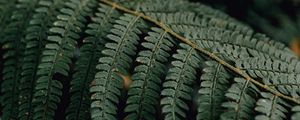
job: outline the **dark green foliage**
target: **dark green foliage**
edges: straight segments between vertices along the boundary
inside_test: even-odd
[[[262,92],[261,94],[263,98],[261,98],[257,101],[257,105],[255,109],[257,111],[261,113],[261,114],[256,116],[255,119],[258,120],[282,120],[287,119],[287,118],[285,114],[289,111],[287,110],[290,109],[288,104],[284,101],[278,97],[271,94]]]
[[[168,120],[179,119],[183,119],[187,117],[185,112],[189,109],[187,103],[187,102],[192,100],[192,95],[193,90],[191,86],[195,83],[197,71],[195,70],[200,67],[199,66],[201,62],[201,59],[196,51],[191,47],[185,44],[180,44],[181,49],[180,47],[177,51],[177,53],[172,56],[176,59],[171,63],[172,65],[168,72],[165,82],[163,84],[163,89],[161,93],[163,97],[161,100],[162,109],[162,113],[165,115],[165,119]]]
[[[72,94],[71,99],[69,106],[67,110],[67,116],[66,118],[71,120],[76,119],[86,119],[90,118],[90,113],[89,108],[91,103],[89,91],[89,86],[91,82],[94,78],[96,73],[96,65],[98,60],[101,55],[101,51],[106,47],[104,45],[106,42],[105,34],[107,34],[112,26],[113,20],[119,16],[118,12],[112,8],[103,4],[99,4],[98,9],[99,10],[95,13],[95,17],[91,17],[92,21],[88,26],[87,30],[84,32],[89,35],[83,39],[83,44],[80,48],[80,56],[76,62],[75,71],[73,75],[73,79],[71,83],[70,93]]]
[[[209,119],[211,120],[215,120],[219,119],[220,114],[225,110],[220,105],[226,100],[225,97],[226,90],[229,88],[229,82],[230,76],[223,66],[213,61],[208,61],[204,63],[208,66],[203,69],[204,73],[205,72],[201,77],[201,85],[200,87],[198,101],[197,100],[198,106],[198,113],[199,111],[197,118],[199,120],[205,120]]]
[[[35,81],[37,78],[36,70],[37,70],[40,59],[41,53],[45,43],[44,40],[45,40],[47,35],[46,33],[48,29],[48,28],[54,20],[56,15],[58,14],[58,10],[62,5],[62,1],[60,0],[41,0],[38,5],[36,9],[32,19],[30,21],[26,31],[25,42],[26,44],[24,54],[24,62],[22,66],[22,71],[21,75],[22,75],[19,87],[21,96],[23,96],[19,98],[19,105],[20,103],[19,112],[19,119],[26,119],[24,120],[32,119],[33,107],[32,101],[33,99],[33,93],[35,85]]]
[[[132,120],[151,120],[155,119],[176,120],[182,119],[213,120],[221,119],[225,120],[278,119],[299,119],[299,105],[300,61],[284,44],[273,41],[263,34],[257,33],[249,27],[221,12],[199,3],[193,3],[183,0],[113,0],[119,4],[108,4],[103,0],[5,0],[0,2],[0,12],[1,24],[0,35],[1,39],[3,63],[1,83],[1,115],[4,120],[38,120],[42,119],[95,120],[115,120],[119,119]],[[131,85],[123,87],[126,82],[132,81]],[[130,79],[123,79],[128,75]]]
[[[133,61],[131,57],[135,55],[137,50],[136,46],[139,42],[140,39],[139,36],[143,32],[139,29],[144,29],[146,26],[144,22],[140,17],[134,16],[127,14],[125,14],[115,21],[115,24],[106,37],[110,40],[105,45],[105,49],[101,51],[104,56],[99,59],[99,63],[96,67],[98,71],[95,76],[95,80],[92,82],[92,86],[90,90],[92,94],[91,97],[92,101],[91,106],[92,119],[116,119],[115,116],[117,113],[117,106],[119,102],[119,98],[121,95],[122,78],[121,78],[120,74],[128,75],[128,71]]]
[[[79,33],[80,33],[85,26],[86,21],[87,22],[86,18],[93,10],[96,6],[94,0],[71,0],[64,3],[64,7],[60,9],[60,13],[57,15],[57,19],[49,29],[49,34],[47,38],[45,47],[41,56],[41,60],[38,67],[37,74],[38,78],[37,79],[35,88],[34,93],[33,103],[36,105],[34,109],[34,114],[33,119],[49,119],[53,118],[55,113],[55,109],[57,109],[57,105],[60,101],[60,98],[62,94],[61,90],[63,87],[60,79],[53,76],[60,74],[67,77],[70,68],[69,64],[71,64],[71,59],[73,55],[77,42],[80,37]]]
[[[225,95],[228,99],[229,101],[223,103],[222,106],[226,108],[225,113],[224,111],[221,115],[221,119],[224,120],[233,119],[231,120],[249,119],[253,119],[252,114],[253,116],[254,112],[253,110],[255,105],[255,95],[254,91],[257,91],[254,86],[249,82],[251,81],[246,81],[245,79],[241,78],[236,78],[234,79],[235,83],[231,85],[231,86],[228,90]]]
[[[158,28],[152,28],[152,31],[148,33],[148,36],[144,38],[146,40],[142,44],[145,50],[140,51],[137,58],[136,57],[136,62],[140,63],[134,70],[132,77],[133,82],[128,92],[129,98],[128,96],[127,105],[124,111],[131,113],[125,118],[130,119],[143,119],[148,120],[155,119],[155,106],[157,106],[159,102],[157,102],[159,98],[160,90],[161,78],[165,77],[166,73],[166,64],[170,56],[170,52],[174,42],[166,32]]]
[[[4,52],[3,56],[2,56],[4,60],[3,65],[3,69],[2,73],[3,77],[3,82],[1,85],[1,93],[3,93],[3,96],[1,96],[1,106],[3,106],[3,119],[17,119],[18,115],[18,111],[19,101],[18,99],[23,99],[24,96],[19,92],[23,89],[18,85],[22,83],[21,78],[22,67],[23,59],[23,51],[25,48],[25,43],[23,36],[26,32],[22,29],[26,29],[31,18],[33,12],[38,0],[18,0],[13,6],[9,4],[13,4],[7,1],[9,7],[15,8],[15,11],[11,12],[11,16],[7,16],[4,14],[10,14],[9,8],[3,10],[7,13],[3,13],[3,17],[9,17],[11,19],[3,18],[0,19],[7,24],[1,24],[1,36],[0,34],[2,46]],[[31,92],[27,94],[32,94]],[[13,2],[15,1],[10,1]]]
[[[4,42],[3,41],[3,31],[5,27],[7,25],[8,19],[9,21],[11,14],[12,16],[13,11],[16,7],[15,5],[17,0],[1,0],[0,3],[0,36],[1,38],[0,43]]]
[[[294,113],[291,118],[291,120],[298,120],[296,119],[300,118],[300,106],[296,106],[292,108],[292,110]]]

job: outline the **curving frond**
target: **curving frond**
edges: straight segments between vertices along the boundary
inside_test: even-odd
[[[31,120],[33,115],[33,105],[32,103],[35,84],[37,78],[37,74],[36,73],[38,68],[38,64],[40,60],[41,54],[45,44],[44,40],[45,40],[47,35],[46,33],[49,27],[55,19],[56,16],[58,12],[58,9],[62,7],[62,0],[41,0],[38,4],[32,19],[30,21],[28,26],[26,30],[26,35],[24,39],[25,45],[24,57],[23,62],[19,88],[20,92],[19,103],[20,107],[19,108],[19,116],[18,116],[20,120]]]
[[[16,9],[16,8],[15,4],[17,0],[1,0],[0,3],[0,22],[1,20],[0,25],[0,42],[2,45],[3,39],[2,41],[4,34],[5,36],[4,31],[6,29],[3,29],[7,27],[5,26],[11,21],[9,21],[11,17],[10,17],[12,14]]]
[[[11,15],[10,20],[4,21],[6,25],[0,26],[1,27],[5,27],[3,31],[0,31],[4,36],[3,38],[0,34],[1,43],[3,43],[2,49],[4,50],[3,57],[3,72],[2,70],[3,78],[3,82],[1,85],[1,93],[4,95],[1,95],[1,106],[3,106],[3,119],[16,119],[18,116],[18,98],[22,96],[18,88],[20,84],[21,71],[23,60],[23,51],[25,48],[23,36],[25,35],[25,31],[23,30],[27,27],[32,16],[33,12],[38,0],[18,0],[14,7],[15,9]],[[8,7],[12,7],[8,3]],[[2,24],[2,20],[1,23]]]
[[[141,1],[137,1],[138,3],[138,5],[134,6],[137,8],[134,8],[135,10],[145,14],[152,13],[172,13],[180,11],[185,11],[189,9],[189,7],[187,6],[182,6],[183,4],[187,4],[188,2],[184,0],[151,0],[145,0]]]
[[[161,78],[166,76],[166,61],[167,63],[170,56],[171,49],[174,45],[174,41],[165,31],[158,28],[152,28],[152,31],[148,33],[148,35],[145,40],[142,44],[145,50],[140,51],[136,60],[136,61],[141,64],[134,68],[134,73],[132,77],[133,82],[128,91],[128,96],[127,105],[124,112],[130,112],[126,119],[147,120],[152,120],[156,117],[155,113],[157,113],[155,108],[158,104],[158,100],[160,96],[160,90]]]
[[[71,120],[79,120],[90,119],[90,105],[91,103],[89,91],[89,86],[94,78],[96,73],[96,67],[97,62],[101,55],[101,51],[105,48],[104,45],[107,41],[105,37],[105,33],[106,35],[112,27],[112,21],[118,18],[121,15],[115,9],[103,4],[98,4],[98,10],[95,14],[95,16],[91,18],[92,22],[88,24],[88,29],[84,32],[88,35],[83,39],[83,44],[80,48],[80,55],[75,65],[75,72],[72,79],[71,84],[70,92],[72,96],[68,107],[66,113],[67,114],[66,119]]]
[[[116,20],[111,31],[107,36],[109,41],[105,44],[105,48],[102,52],[103,56],[99,60],[98,64],[96,66],[97,70],[98,70],[95,76],[95,80],[92,81],[92,85],[90,89],[92,95],[91,100],[92,98],[91,109],[92,119],[94,120],[98,119],[105,120],[110,119],[108,120],[116,119],[117,107],[121,93],[120,88],[121,90],[122,79],[120,74],[127,75],[129,72],[130,67],[133,61],[131,57],[135,55],[137,49],[136,45],[138,44],[140,39],[139,36],[143,32],[139,29],[144,29],[147,25],[140,18],[139,16],[134,16],[127,14],[125,14]]]
[[[87,21],[85,17],[89,16],[91,11],[96,7],[95,0],[70,0],[65,2],[63,8],[60,9],[60,12],[57,16],[57,18],[49,30],[49,34],[47,38],[45,48],[42,53],[41,57],[41,61],[38,67],[37,73],[38,77],[35,88],[33,103],[35,104],[34,110],[34,114],[33,119],[53,119],[57,105],[60,101],[60,98],[62,94],[61,90],[63,86],[59,78],[56,78],[55,75],[60,75],[67,76],[70,68],[71,58],[74,52],[76,44],[76,40],[80,39],[79,33],[81,33],[83,26],[84,28]]]
[[[223,54],[227,56],[231,56],[234,59],[242,59],[249,58],[253,56],[267,58],[271,58],[275,60],[280,60],[280,61],[288,63],[292,61],[297,59],[297,58],[294,54],[286,52],[286,50],[282,50],[281,46],[280,48],[276,46],[271,46],[266,39],[260,39],[253,37],[250,35],[244,35],[240,33],[237,31],[232,32],[232,31],[216,29],[217,28],[202,28],[204,29],[200,29],[192,31],[186,33],[187,38],[192,39],[190,40],[195,40],[198,45],[202,48],[208,49],[214,52]]]
[[[251,76],[255,78],[261,78],[263,83],[285,94],[287,94],[297,98],[300,96],[300,80],[299,82],[300,76],[299,72],[300,66],[300,62],[295,60],[289,64],[278,60],[275,60],[261,57],[259,58],[255,57],[253,58],[244,59],[238,60],[236,62],[236,66],[241,69],[248,73]]]
[[[1,53],[0,64],[2,73],[1,78],[1,116],[4,120],[13,119],[30,120],[47,119],[90,120],[113,120],[122,119],[126,120],[181,119],[196,119],[200,120],[213,119],[231,120],[274,119],[291,119],[295,120],[299,118],[300,90],[300,62],[298,57],[294,55],[290,49],[283,44],[274,41],[263,34],[257,33],[250,27],[219,11],[200,3],[193,3],[186,0],[0,0],[0,35]]]
[[[223,120],[230,120],[228,119],[235,120],[245,119],[249,120],[253,119],[254,112],[253,110],[255,106],[255,101],[256,101],[255,97],[257,93],[259,90],[255,90],[257,89],[251,82],[246,80],[242,78],[236,78],[234,79],[235,83],[231,85],[231,86],[228,90],[225,95],[228,100],[228,101],[223,103],[222,106],[227,109],[221,114],[220,118]]]
[[[197,99],[198,109],[197,120],[217,120],[222,112],[224,112],[224,110],[221,106],[222,103],[226,100],[225,95],[226,91],[229,87],[229,80],[231,75],[227,72],[223,66],[214,61],[209,61],[205,62],[207,67],[203,69],[204,73],[201,77],[201,83],[199,92],[199,96]]]
[[[277,96],[275,96],[271,94],[263,92],[259,94],[261,94],[262,98],[259,99],[256,104],[255,110],[259,112],[261,114],[257,115],[256,114],[255,120],[285,120],[287,119],[287,115],[286,115],[288,111],[287,107],[290,107],[290,105]]]
[[[192,87],[193,83],[195,83],[197,71],[202,60],[201,59],[199,55],[193,48],[185,44],[179,44],[181,48],[177,50],[177,54],[173,54],[174,61],[171,62],[172,66],[169,70],[165,81],[163,84],[163,89],[161,93],[163,97],[161,100],[162,112],[164,115],[166,120],[173,119],[171,120],[177,119],[181,119],[186,118],[186,112],[189,108],[187,104],[187,102],[192,100],[192,95],[191,95],[193,91]]]

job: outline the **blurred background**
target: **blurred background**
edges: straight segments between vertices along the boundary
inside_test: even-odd
[[[216,9],[223,11],[233,17],[249,25],[257,31],[267,34],[270,37],[285,44],[291,48],[299,57],[300,55],[300,0],[189,0],[195,2],[200,2],[208,5]]]

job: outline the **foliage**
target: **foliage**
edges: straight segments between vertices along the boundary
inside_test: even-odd
[[[0,2],[0,33],[2,50],[1,67],[2,72],[1,81],[1,102],[2,119],[6,120],[57,119],[80,120],[110,120],[125,119],[129,120],[178,119],[196,119],[200,120],[231,119],[271,119],[290,119],[295,120],[299,118],[300,110],[299,106],[300,60],[283,44],[272,40],[263,34],[254,32],[251,28],[221,12],[199,3],[194,3],[184,0],[117,0],[111,1],[103,0],[5,0]],[[130,76],[132,83],[128,89],[122,88],[124,81],[124,76]]]

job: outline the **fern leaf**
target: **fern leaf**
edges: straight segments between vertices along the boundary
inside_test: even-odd
[[[121,94],[120,87],[121,89],[122,78],[117,74],[119,73],[127,75],[132,61],[131,55],[133,57],[136,53],[136,46],[140,40],[138,36],[143,32],[139,30],[146,26],[140,18],[138,17],[127,14],[123,15],[125,16],[121,16],[119,20],[116,20],[116,22],[111,30],[111,33],[107,35],[109,42],[105,44],[105,49],[101,52],[105,56],[100,57],[98,65],[96,67],[98,71],[95,76],[95,80],[92,83],[90,90],[92,94],[91,112],[92,116],[91,117],[93,120],[98,119],[104,120],[108,119],[113,120],[111,119],[116,119],[117,105],[119,101],[119,98]]]
[[[294,112],[291,117],[291,120],[298,120],[300,117],[300,107],[298,104],[296,107],[295,105],[292,109],[293,113]]]
[[[104,49],[104,45],[106,42],[104,35],[107,34],[112,27],[112,21],[118,17],[119,13],[115,9],[101,3],[98,7],[98,11],[93,18],[92,16],[92,22],[88,25],[88,29],[84,32],[89,35],[83,40],[83,44],[80,48],[80,56],[75,65],[75,72],[72,79],[71,84],[70,92],[72,96],[66,113],[67,114],[66,118],[69,120],[79,120],[90,119],[90,109],[89,111],[91,100],[90,102],[89,86],[91,82],[94,78],[96,71],[95,67],[98,60],[101,55],[101,51]]]
[[[234,60],[235,59],[242,59],[249,58],[252,56],[268,58],[271,58],[275,60],[280,60],[280,61],[288,63],[298,58],[294,54],[290,54],[284,50],[280,49],[275,46],[271,46],[268,42],[268,41],[259,40],[256,38],[254,38],[249,35],[243,35],[236,31],[232,32],[232,31],[216,29],[217,28],[201,28],[203,29],[193,30],[195,31],[186,29],[185,36],[189,39],[195,40],[197,45],[205,49],[209,49],[213,52],[219,53],[223,54],[227,56],[232,56]]]
[[[265,35],[256,32],[250,27],[219,11],[200,3],[194,3],[187,0],[0,0],[0,38],[1,52],[0,64],[3,75],[0,81],[1,86],[0,99],[1,119],[24,119],[28,120],[65,118],[69,120],[83,120],[87,119],[100,120],[134,119],[141,120],[164,119],[192,119],[196,117],[200,120],[209,119],[235,120],[270,119],[299,119],[300,89],[300,65],[299,58],[285,45],[274,41]],[[122,88],[130,73],[134,75],[129,79],[133,80],[128,92]],[[199,87],[199,98],[195,97],[195,90]],[[195,105],[198,105],[198,113],[195,117]],[[201,84],[198,86],[194,86],[198,79]],[[202,67],[204,57],[207,62]],[[290,100],[298,104],[289,103]],[[64,112],[65,116],[59,116]]]
[[[269,76],[270,77],[274,75],[272,74],[282,74],[280,75],[287,74],[295,74],[300,73],[300,62],[295,60],[290,63],[288,63],[282,62],[278,60],[274,60],[270,58],[266,58],[260,57],[261,58],[255,57],[250,58],[237,60],[235,61],[237,67],[248,72],[252,77],[265,77]]]
[[[236,78],[234,79],[236,83],[232,84],[232,86],[230,87],[225,95],[229,100],[229,101],[223,103],[222,106],[226,108],[225,112],[221,114],[221,119],[224,120],[229,120],[227,119],[236,120],[245,119],[249,120],[253,119],[252,115],[254,115],[254,111],[253,110],[255,106],[255,93],[259,90],[255,90],[258,89],[248,81],[242,78]]]
[[[286,115],[288,111],[287,108],[289,105],[284,101],[278,97],[268,93],[262,92],[261,94],[263,98],[261,98],[257,101],[257,105],[254,109],[260,113],[259,115],[256,115],[255,120],[283,120],[287,119],[287,117]]]
[[[49,30],[49,34],[50,34],[47,38],[47,43],[41,57],[41,61],[38,67],[37,73],[38,77],[35,88],[33,103],[37,105],[34,108],[34,119],[52,119],[55,113],[53,112],[57,109],[57,105],[60,101],[60,97],[62,94],[61,88],[63,87],[59,79],[58,79],[53,76],[58,75],[68,76],[69,65],[73,56],[73,51],[75,50],[76,40],[80,38],[79,34],[85,25],[88,20],[85,19],[96,6],[95,1],[93,0],[71,0],[64,3],[64,7],[60,11],[59,15],[57,15],[57,19]]]
[[[15,3],[18,0],[1,0],[0,3],[0,22],[1,20],[0,25],[0,43],[4,42],[3,41],[2,39],[4,35],[3,32],[4,34],[4,27],[5,29],[8,22],[9,24],[9,21],[10,17],[16,8]]]
[[[300,93],[299,90],[300,86],[299,82],[300,76],[299,74],[300,62],[296,60],[288,64],[288,63],[283,62],[266,58],[260,57],[261,58],[253,57],[255,58],[251,58],[239,60],[236,61],[236,66],[241,69],[245,71],[251,76],[254,78],[262,78],[262,81],[264,84],[276,89],[282,93],[293,96],[293,97],[298,98]]]
[[[32,18],[26,31],[27,34],[25,38],[26,48],[24,52],[24,62],[22,66],[22,75],[19,88],[20,90],[20,95],[22,95],[19,99],[20,108],[19,109],[19,119],[23,120],[28,120],[32,119],[33,107],[32,103],[33,97],[33,93],[37,77],[36,73],[44,45],[44,44],[43,40],[46,39],[46,32],[51,24],[53,22],[58,10],[62,5],[62,1],[60,0],[41,0],[38,5]]]
[[[19,93],[19,88],[18,90],[21,74],[21,68],[23,60],[22,59],[24,47],[23,38],[22,38],[25,32],[23,31],[27,26],[29,22],[27,22],[31,19],[34,8],[37,3],[37,0],[19,0],[15,6],[16,10],[12,14],[11,18],[5,27],[3,32],[4,38],[1,38],[3,43],[2,47],[4,51],[3,57],[4,61],[3,68],[3,82],[1,87],[1,91],[3,94],[1,97],[1,104],[3,107],[3,119],[16,119],[18,116],[18,97],[23,97]]]
[[[225,110],[221,107],[221,105],[225,100],[225,95],[226,91],[229,87],[229,83],[230,75],[224,68],[223,66],[213,61],[208,61],[204,63],[208,66],[203,69],[204,73],[201,77],[201,83],[199,93],[198,102],[198,112],[197,119],[200,120],[215,120],[219,119],[220,114]]]
[[[162,0],[164,1],[158,0],[142,0],[144,1],[139,1],[139,5],[136,6],[136,11],[139,11],[145,14],[152,13],[171,13],[175,12],[188,10],[188,6],[181,6],[184,4],[188,3],[187,1],[183,0]]]
[[[176,54],[172,56],[176,59],[172,62],[172,66],[169,70],[165,81],[163,84],[163,89],[161,93],[163,97],[161,101],[162,109],[163,114],[165,115],[165,119],[167,120],[172,119],[182,119],[186,118],[186,114],[185,112],[189,109],[187,103],[189,101],[191,101],[192,97],[191,95],[192,91],[193,91],[191,87],[193,83],[195,83],[197,71],[196,70],[199,66],[201,59],[200,57],[194,49],[189,46],[185,44],[180,44],[181,48],[181,49],[177,50],[177,54]]]
[[[251,56],[256,56],[269,57],[280,60],[287,63],[292,61],[298,58],[290,52],[286,54],[288,48],[277,42],[272,41],[266,37],[255,33],[252,37],[253,32],[250,28],[233,22],[221,20],[213,19],[208,16],[203,16],[199,17],[194,13],[173,13],[165,14],[167,13],[146,12],[145,14],[152,17],[157,20],[167,24],[172,28],[175,32],[183,34],[189,39],[196,40],[201,47],[206,48],[213,48],[216,44],[220,44],[220,46],[216,48],[215,52],[219,52],[224,54],[228,54],[235,57],[239,58],[243,58]],[[236,53],[232,53],[233,50]]]
[[[140,51],[136,60],[137,62],[142,63],[136,67],[134,73],[132,77],[133,82],[128,92],[129,98],[128,96],[127,105],[124,112],[129,112],[129,114],[125,119],[147,120],[151,120],[155,119],[155,115],[156,111],[154,107],[158,105],[158,100],[161,88],[159,86],[161,82],[161,78],[165,76],[166,72],[166,67],[165,63],[167,62],[170,55],[171,47],[173,47],[174,42],[166,32],[160,29],[156,28],[152,28],[152,32],[149,32],[147,37],[145,37],[146,42],[143,42],[142,45],[146,50]]]

